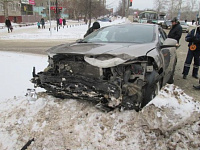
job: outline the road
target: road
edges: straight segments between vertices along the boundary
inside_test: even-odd
[[[46,50],[51,47],[56,45],[65,43],[75,41],[75,38],[74,40],[58,39],[60,40],[1,40],[0,43],[0,51],[14,51],[28,53],[32,53],[46,55]],[[186,33],[183,33],[182,37],[180,41],[181,46],[180,47],[177,51],[178,60],[175,73],[175,80],[174,84],[178,86],[182,89],[183,89],[185,93],[197,100],[200,101],[199,99],[200,95],[200,91],[196,90],[194,90],[192,86],[195,84],[199,84],[198,83],[199,80],[192,77],[192,64],[191,67],[190,72],[187,78],[188,79],[183,79],[182,76],[182,72],[184,64],[184,63],[188,49],[187,42],[185,42],[185,39]]]

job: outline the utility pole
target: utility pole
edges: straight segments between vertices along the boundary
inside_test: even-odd
[[[50,0],[48,0],[49,6],[49,16],[50,28],[50,36],[52,36],[51,23],[51,12],[50,8],[51,4],[50,5]]]
[[[57,33],[58,31],[58,22],[59,24],[58,15],[58,5],[57,0],[56,1],[56,16],[57,28]]]
[[[131,0],[127,0],[127,4],[126,15],[127,19],[129,14],[130,1]]]

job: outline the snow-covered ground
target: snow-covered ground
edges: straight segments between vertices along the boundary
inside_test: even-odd
[[[120,150],[165,150],[172,149],[180,150],[185,149],[200,150],[200,104],[190,97],[185,94],[180,88],[173,85],[167,85],[162,89],[157,97],[153,100],[140,112],[130,111],[123,111],[115,110],[108,113],[102,112],[97,109],[90,103],[86,101],[80,101],[69,99],[62,100],[48,95],[41,91],[41,89],[36,89],[37,95],[34,99],[26,96],[27,88],[34,88],[30,81],[32,74],[32,69],[34,65],[37,72],[43,70],[47,65],[47,60],[46,56],[24,54],[20,53],[0,52],[0,63],[1,65],[0,78],[0,150],[11,150],[20,149],[30,140],[34,140],[28,148],[34,150],[99,150],[109,150],[113,149]],[[11,34],[6,34],[6,29],[0,29],[3,36],[0,35],[0,39],[19,39],[23,38],[34,39],[41,36],[41,39],[49,39],[49,31],[43,30],[35,30],[34,27],[21,27]],[[53,33],[52,36],[58,37],[59,35],[63,38],[82,38],[88,28],[83,29],[84,25],[67,29],[57,33]],[[125,20],[118,20],[114,23],[123,23]],[[28,34],[23,31],[32,31]],[[112,23],[103,23],[107,25]],[[20,36],[12,36],[20,34]],[[66,33],[69,37],[65,37]]]
[[[34,84],[31,84],[30,80],[32,77],[32,71],[33,67],[36,67],[37,71],[42,71],[47,65],[47,56],[31,55],[19,53],[4,52],[0,52],[0,62],[1,66],[0,77],[0,84],[1,82],[0,89],[0,101],[7,98],[13,98],[17,96],[21,96],[26,94],[27,90],[27,88],[34,88]]]
[[[46,24],[46,29],[37,29],[37,25],[33,26],[22,27],[14,28],[13,33],[7,34],[0,36],[0,39],[82,39],[88,28],[88,25],[87,25],[82,22],[75,22],[69,21],[65,27],[59,27],[57,32],[56,22],[54,21],[52,21],[52,26],[51,30],[52,32],[49,31],[50,23]],[[99,21],[101,27],[126,22],[128,21],[124,18],[125,19],[117,19],[112,22],[103,22]],[[0,33],[5,32],[7,33],[7,28],[3,28],[5,29],[0,29]],[[2,25],[1,23],[0,26]]]

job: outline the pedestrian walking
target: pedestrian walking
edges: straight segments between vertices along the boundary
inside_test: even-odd
[[[59,25],[62,26],[63,19],[61,17],[59,20]]]
[[[200,26],[197,26],[196,29],[191,30],[191,32],[189,32],[185,38],[186,41],[189,42],[188,47],[189,47],[186,59],[184,64],[183,73],[182,71],[183,77],[183,79],[186,79],[189,72],[191,63],[194,57],[194,63],[193,67],[192,76],[193,77],[197,79],[198,79],[198,73],[200,62],[199,63],[200,51]]]
[[[67,25],[66,24],[66,20],[64,18],[63,20],[63,26]]]
[[[39,30],[40,28],[40,24],[39,20],[37,24],[38,28]]]
[[[10,33],[10,31],[12,32],[11,28],[10,30],[11,25],[11,22],[8,17],[7,19],[6,17],[5,24],[6,25],[8,29],[8,33]]]
[[[172,27],[168,35],[168,38],[171,38],[177,40],[177,43],[179,43],[179,41],[182,35],[182,28],[180,24],[180,23],[176,17],[171,20],[172,24]]]
[[[40,20],[42,27],[42,29],[45,29],[45,23],[44,18],[41,18],[41,22]]]
[[[187,23],[187,18],[185,21],[186,25]]]
[[[88,29],[85,35],[83,36],[85,37],[94,31],[100,28],[100,26],[99,22],[94,22],[92,27]]]
[[[192,20],[192,26],[194,24],[195,20]]]

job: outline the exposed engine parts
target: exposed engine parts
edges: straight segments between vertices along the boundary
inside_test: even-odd
[[[39,72],[36,76],[34,67],[33,72],[33,77],[32,81],[35,85],[46,89],[48,93],[61,98],[72,98],[84,100],[89,100],[98,104],[97,106],[111,109],[118,107],[122,107],[126,109],[133,109],[140,110],[142,102],[144,93],[144,86],[149,82],[145,80],[145,75],[149,73],[146,71],[148,61],[135,62],[135,61],[108,68],[101,68],[91,65],[84,61],[84,57],[80,55],[81,56],[60,55],[56,55],[52,58],[49,57],[49,65],[43,72]]]

